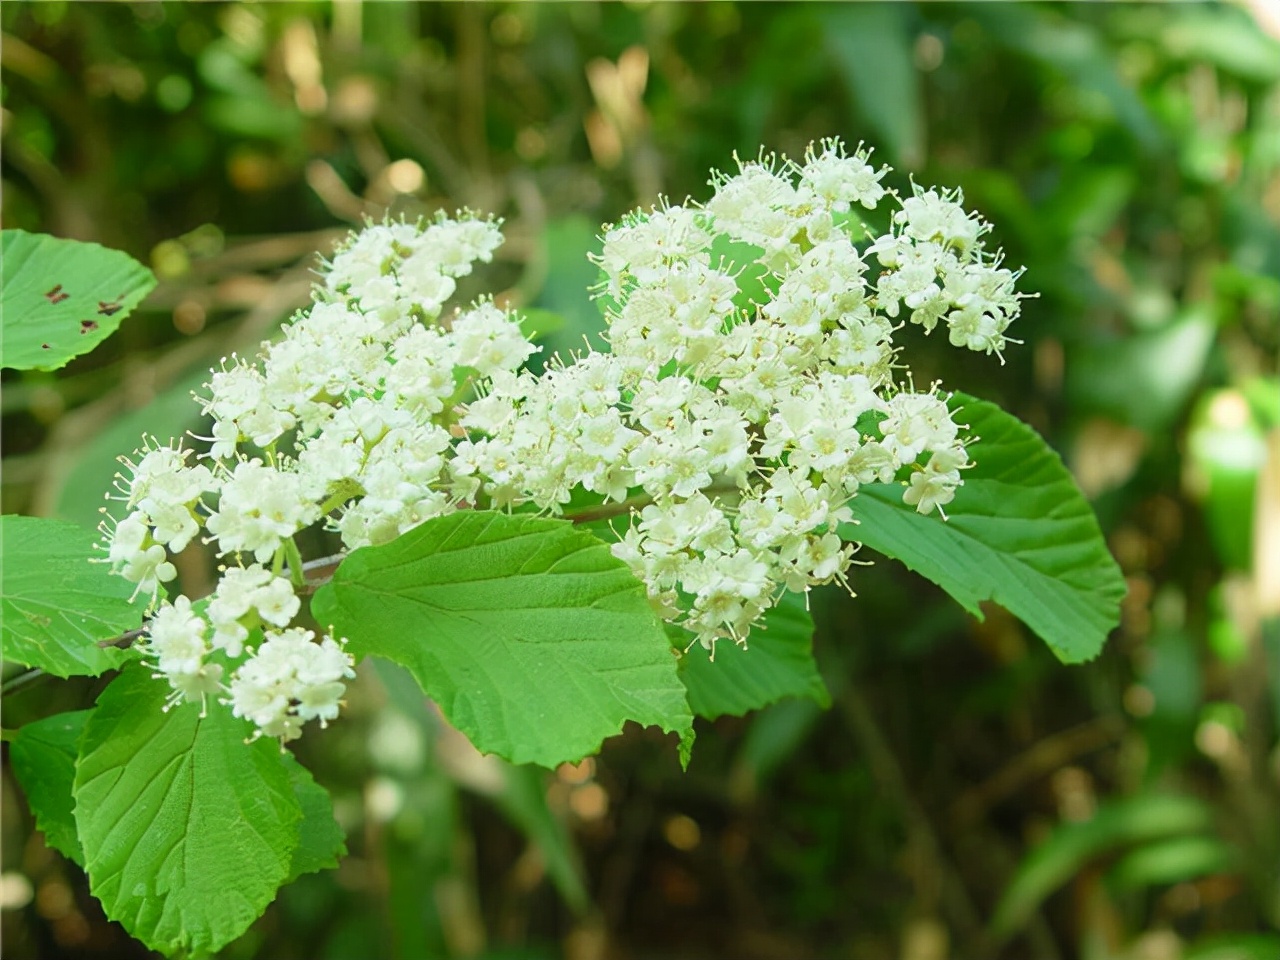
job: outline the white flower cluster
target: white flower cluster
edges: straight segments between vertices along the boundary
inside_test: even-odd
[[[982,245],[988,225],[962,208],[959,196],[918,189],[898,207],[887,235],[873,237],[853,210],[874,208],[889,195],[864,151],[849,154],[833,139],[810,149],[803,162],[758,159],[713,179],[711,200],[635,213],[606,231],[599,257],[610,350],[552,362],[541,376],[522,369],[534,348],[511,315],[485,299],[442,320],[442,307],[475,262],[488,260],[502,239],[496,223],[467,214],[424,224],[371,224],[333,257],[313,305],[252,363],[234,357],[214,373],[202,405],[214,421],[206,466],[179,445],[145,447],[118,486],[128,514],[107,530],[108,558],[118,572],[151,594],[177,574],[169,558],[202,530],[230,565],[207,606],[163,602],[149,627],[148,649],[180,701],[217,692],[268,735],[291,739],[307,719],[332,719],[352,666],[340,642],[291,626],[300,609],[301,563],[292,537],[321,520],[350,548],[385,542],[428,519],[462,508],[534,509],[556,515],[589,501],[580,515],[626,517],[613,550],[644,582],[657,609],[709,649],[722,637],[742,641],[783,592],[843,579],[855,548],[837,533],[861,484],[903,480],[905,502],[926,514],[951,502],[967,463],[966,438],[941,395],[913,390],[892,339],[902,306],[928,332],[944,321],[955,345],[998,354],[1020,305],[1013,273]]]
[[[177,575],[169,555],[182,550],[201,529],[228,563],[208,604],[162,601],[147,628],[146,651],[172,687],[171,703],[222,695],[237,716],[248,717],[264,735],[293,740],[306,720],[335,718],[353,663],[340,642],[291,625],[301,610],[302,568],[292,537],[327,517],[349,548],[384,541],[457,505],[445,467],[451,449],[454,396],[465,379],[516,369],[535,350],[510,317],[487,300],[453,316],[446,328],[436,324],[445,302],[476,261],[490,259],[502,236],[495,222],[468,216],[425,223],[371,226],[335,255],[310,311],[287,325],[280,341],[264,344],[256,364],[233,357],[214,373],[201,403],[213,421],[207,464],[191,462],[192,450],[149,443],[118,477],[117,490],[127,512],[118,522],[103,527],[112,568],[152,596]]]
[[[555,510],[576,484],[614,499],[637,487],[646,502],[614,550],[648,586],[651,598],[707,648],[724,636],[740,641],[785,589],[797,591],[844,576],[854,548],[836,533],[860,484],[910,474],[903,500],[924,514],[951,502],[968,459],[960,429],[941,396],[904,388],[892,337],[901,302],[928,332],[944,318],[954,344],[996,353],[1019,306],[1013,275],[979,241],[989,228],[951,196],[918,191],[893,215],[891,232],[873,240],[850,211],[875,208],[886,195],[882,177],[861,151],[848,156],[836,140],[811,148],[803,163],[763,160],[740,164],[736,175],[715,177],[710,201],[636,214],[606,232],[599,262],[605,276],[610,351],[543,376],[505,379],[461,421],[470,430],[487,432],[494,451],[517,450],[513,475],[485,492]],[[866,257],[874,255],[883,269],[872,279]]]

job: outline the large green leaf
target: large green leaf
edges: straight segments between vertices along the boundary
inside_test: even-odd
[[[168,686],[140,667],[124,671],[102,694],[85,730],[75,777],[75,816],[93,894],[100,899],[107,914],[150,948],[165,952],[212,953],[241,935],[274,898],[278,887],[293,873],[302,811],[278,743],[267,738],[247,743],[253,726],[213,703],[202,719],[200,706],[189,703],[163,711]]]
[[[103,341],[156,285],[153,273],[128,255],[93,243],[65,240],[15,229],[0,233],[3,261],[3,290],[0,294],[0,312],[3,318],[3,365],[7,368],[53,370],[64,366],[71,358],[86,353]]]
[[[724,715],[740,716],[786,697],[808,698],[825,707],[830,705],[830,697],[812,656],[813,621],[807,608],[804,594],[787,593],[779,604],[769,611],[763,624],[753,629],[746,650],[729,641],[717,643],[714,662],[702,647],[696,645],[680,659],[680,675],[687,688],[690,707],[696,715],[711,719]],[[684,633],[677,642],[688,642],[689,633]]]
[[[130,599],[134,585],[111,574],[105,565],[90,563],[96,538],[82,527],[62,521],[12,515],[0,517],[0,615],[2,619],[3,659],[40,668],[55,676],[98,675],[119,665],[135,655],[124,649],[99,647],[98,643],[141,625],[144,601]]]
[[[26,796],[39,828],[44,834],[49,846],[83,866],[83,857],[73,813],[73,784],[78,745],[85,724],[92,712],[87,710],[59,714],[24,725],[16,734],[10,746],[9,758],[14,772]]]
[[[939,585],[971,613],[981,617],[980,602],[992,599],[1016,615],[1044,639],[1063,662],[1080,662],[1096,656],[1119,619],[1119,604],[1126,590],[1119,568],[1108,551],[1093,512],[1059,458],[1032,429],[994,405],[957,392],[951,402],[980,441],[969,447],[975,466],[968,471],[954,501],[945,508],[948,519],[921,515],[902,502],[900,485],[864,485],[850,503],[858,525],[841,525],[841,534],[896,559]]]
[[[349,639],[353,654],[380,656],[406,666],[447,717],[481,749],[515,762],[552,766],[586,757],[628,720],[679,733],[685,754],[692,741],[692,720],[668,641],[638,582],[602,541],[562,520],[490,512],[464,511],[429,521],[385,545],[354,551],[312,601],[315,618]]]

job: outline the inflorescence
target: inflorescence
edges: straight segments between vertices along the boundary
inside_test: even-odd
[[[936,388],[917,392],[892,337],[906,320],[930,332],[943,323],[953,345],[999,355],[1020,305],[1017,276],[982,244],[990,225],[963,209],[960,194],[917,189],[893,212],[889,232],[876,237],[855,213],[891,197],[866,154],[831,140],[811,148],[802,163],[763,157],[713,179],[711,200],[633,213],[604,232],[599,289],[609,349],[552,361],[536,376],[523,365],[536,350],[512,313],[485,299],[441,318],[459,278],[490,258],[502,239],[498,222],[466,212],[425,222],[370,224],[324,264],[312,304],[251,362],[233,355],[214,373],[200,401],[213,423],[207,453],[151,441],[126,464],[117,486],[126,515],[102,525],[112,568],[154,598],[177,573],[169,558],[202,532],[227,563],[209,601],[160,600],[148,625],[145,651],[172,686],[171,703],[219,697],[266,735],[293,740],[307,719],[334,719],[354,664],[342,641],[291,625],[300,612],[301,562],[292,537],[321,522],[349,549],[383,543],[432,518],[469,507],[565,514],[571,503],[615,504],[621,527],[612,551],[642,580],[659,615],[710,650],[723,638],[741,643],[782,594],[845,578],[855,547],[836,533],[862,483],[904,481],[903,501],[924,514],[945,508],[963,481],[969,438]]]

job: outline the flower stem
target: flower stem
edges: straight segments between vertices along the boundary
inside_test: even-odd
[[[653,503],[653,498],[646,494],[638,494],[620,502],[606,503],[564,512],[563,517],[575,524],[581,524],[628,514],[633,510],[647,506]]]
[[[287,559],[290,579],[295,588],[300,588],[306,585],[306,580],[301,555],[295,540],[291,537],[284,543],[284,553]]]

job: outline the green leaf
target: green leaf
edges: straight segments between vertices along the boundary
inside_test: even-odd
[[[1280,935],[1273,933],[1227,933],[1209,935],[1188,946],[1182,954],[1182,960],[1272,960],[1280,955]]]
[[[9,757],[14,773],[23,789],[39,829],[44,833],[48,845],[82,866],[84,861],[74,818],[72,792],[78,743],[91,710],[59,714],[27,724],[18,730],[10,746]]]
[[[151,290],[156,282],[150,271],[127,254],[90,243],[66,240],[19,230],[0,231],[3,262],[3,289],[0,295],[0,313],[3,317],[3,364],[6,368],[52,370],[63,367],[71,358],[89,352],[110,335]]]
[[[999,43],[1059,72],[1082,99],[1088,97],[1091,104],[1106,105],[1114,118],[1147,150],[1156,149],[1164,143],[1166,137],[1133,84],[1125,80],[1118,68],[1118,60],[1108,48],[1096,27],[1070,18],[1064,10],[1051,5],[995,3],[973,5],[966,12]]]
[[[710,719],[725,715],[741,716],[787,697],[811,698],[823,707],[830,706],[830,697],[812,656],[813,621],[807,608],[805,595],[787,592],[779,604],[769,611],[762,627],[753,628],[746,650],[729,641],[717,643],[714,662],[700,645],[695,645],[680,658],[680,675],[688,690],[689,704],[695,715]],[[690,635],[684,631],[677,642],[687,644]]]
[[[565,823],[551,808],[548,802],[547,783],[549,775],[541,769],[527,765],[513,766],[503,764],[501,768],[501,784],[491,795],[491,799],[511,823],[536,846],[542,856],[548,875],[570,908],[582,916],[592,904],[583,879],[583,869],[571,834]]]
[[[1259,27],[1259,23],[1246,9],[1220,8],[1192,6],[1186,9],[1170,10],[1163,20],[1164,25],[1158,40],[1159,47],[1171,57],[1193,64],[1207,62],[1256,83],[1273,84],[1280,81],[1280,40]]]
[[[1118,891],[1130,890],[1134,891],[1161,885],[1171,885],[1227,871],[1239,863],[1239,858],[1235,849],[1215,836],[1177,836],[1143,845],[1123,856],[1108,870],[1107,879],[1112,888]]]
[[[733,275],[738,288],[733,300],[735,310],[754,317],[758,305],[772,300],[781,284],[759,260],[764,254],[763,249],[752,244],[731,240],[727,235],[720,235],[714,240],[708,253],[711,264]]]
[[[567,323],[563,317],[552,311],[535,307],[526,307],[517,311],[517,317],[519,324],[520,330],[524,337],[532,341],[541,340],[563,329]]]
[[[539,285],[527,293],[532,297],[530,308],[518,312],[556,315],[563,323],[550,329],[538,324],[542,351],[530,357],[526,366],[539,373],[554,355],[583,350],[585,339],[599,349],[602,345],[599,335],[603,327],[603,316],[587,291],[599,281],[599,270],[588,258],[588,253],[599,248],[599,225],[581,214],[550,220],[541,232],[541,244],[527,274]]]
[[[66,472],[51,473],[48,482],[54,487],[43,500],[56,517],[94,527],[99,521],[103,495],[110,490],[115,476],[120,471],[119,456],[133,454],[141,445],[144,434],[160,437],[177,437],[197,428],[202,418],[200,406],[192,401],[192,393],[209,380],[209,370],[203,365],[186,373],[140,408],[119,411],[83,444],[68,452]]]
[[[0,517],[0,613],[4,660],[38,668],[62,678],[77,675],[96,676],[136,656],[128,649],[98,647],[98,643],[140,626],[145,602],[130,599],[135,586],[109,572],[105,565],[91,563],[96,537],[75,524],[47,519],[11,515]]]
[[[286,752],[282,756],[294,793],[301,810],[302,818],[299,827],[299,844],[293,852],[289,873],[284,883],[291,883],[301,875],[337,867],[340,858],[346,854],[345,834],[334,818],[331,798],[327,790],[315,782],[309,771]]]
[[[964,474],[964,484],[946,510],[948,519],[921,515],[901,501],[902,487],[894,484],[865,484],[850,503],[858,525],[841,525],[840,534],[894,558],[938,584],[971,613],[981,618],[980,602],[993,599],[1022,620],[1047,642],[1062,662],[1080,662],[1096,656],[1119,619],[1119,604],[1125,593],[1124,580],[1107,547],[1091,509],[1056,453],[1029,427],[992,404],[957,392],[950,402],[980,440],[968,449],[975,466]]]
[[[492,512],[463,511],[425,523],[387,544],[354,551],[312,601],[315,618],[349,639],[352,654],[380,656],[405,666],[453,724],[470,737],[477,748],[515,762],[552,766],[593,753],[628,720],[679,733],[686,752],[692,741],[692,721],[670,646],[639,582],[603,542],[566,521]]]
[[[1118,339],[1098,339],[1076,347],[1066,379],[1066,392],[1074,406],[1083,410],[1100,411],[1151,434],[1169,429],[1202,379],[1216,341],[1217,327],[1212,315],[1203,306],[1192,307],[1163,328]]]
[[[1212,825],[1212,810],[1196,798],[1172,795],[1142,795],[1114,801],[1099,808],[1094,817],[1088,821],[1059,824],[1045,841],[1024,859],[999,901],[992,920],[992,931],[999,938],[1015,933],[1045,898],[1076,875],[1097,855],[1116,848],[1161,838],[1205,831]]]
[[[168,686],[142,667],[124,671],[102,694],[84,732],[75,780],[75,815],[92,891],[101,901],[108,916],[149,947],[164,952],[212,953],[241,935],[264,910],[292,870],[302,812],[278,743],[265,738],[246,743],[253,726],[216,703],[202,719],[200,706],[188,703],[163,711]]]
[[[908,27],[909,8],[891,3],[845,3],[820,7],[820,15],[827,44],[868,128],[876,135],[891,159],[909,166],[917,166],[924,158],[924,124],[917,69],[913,62],[913,39]]]

